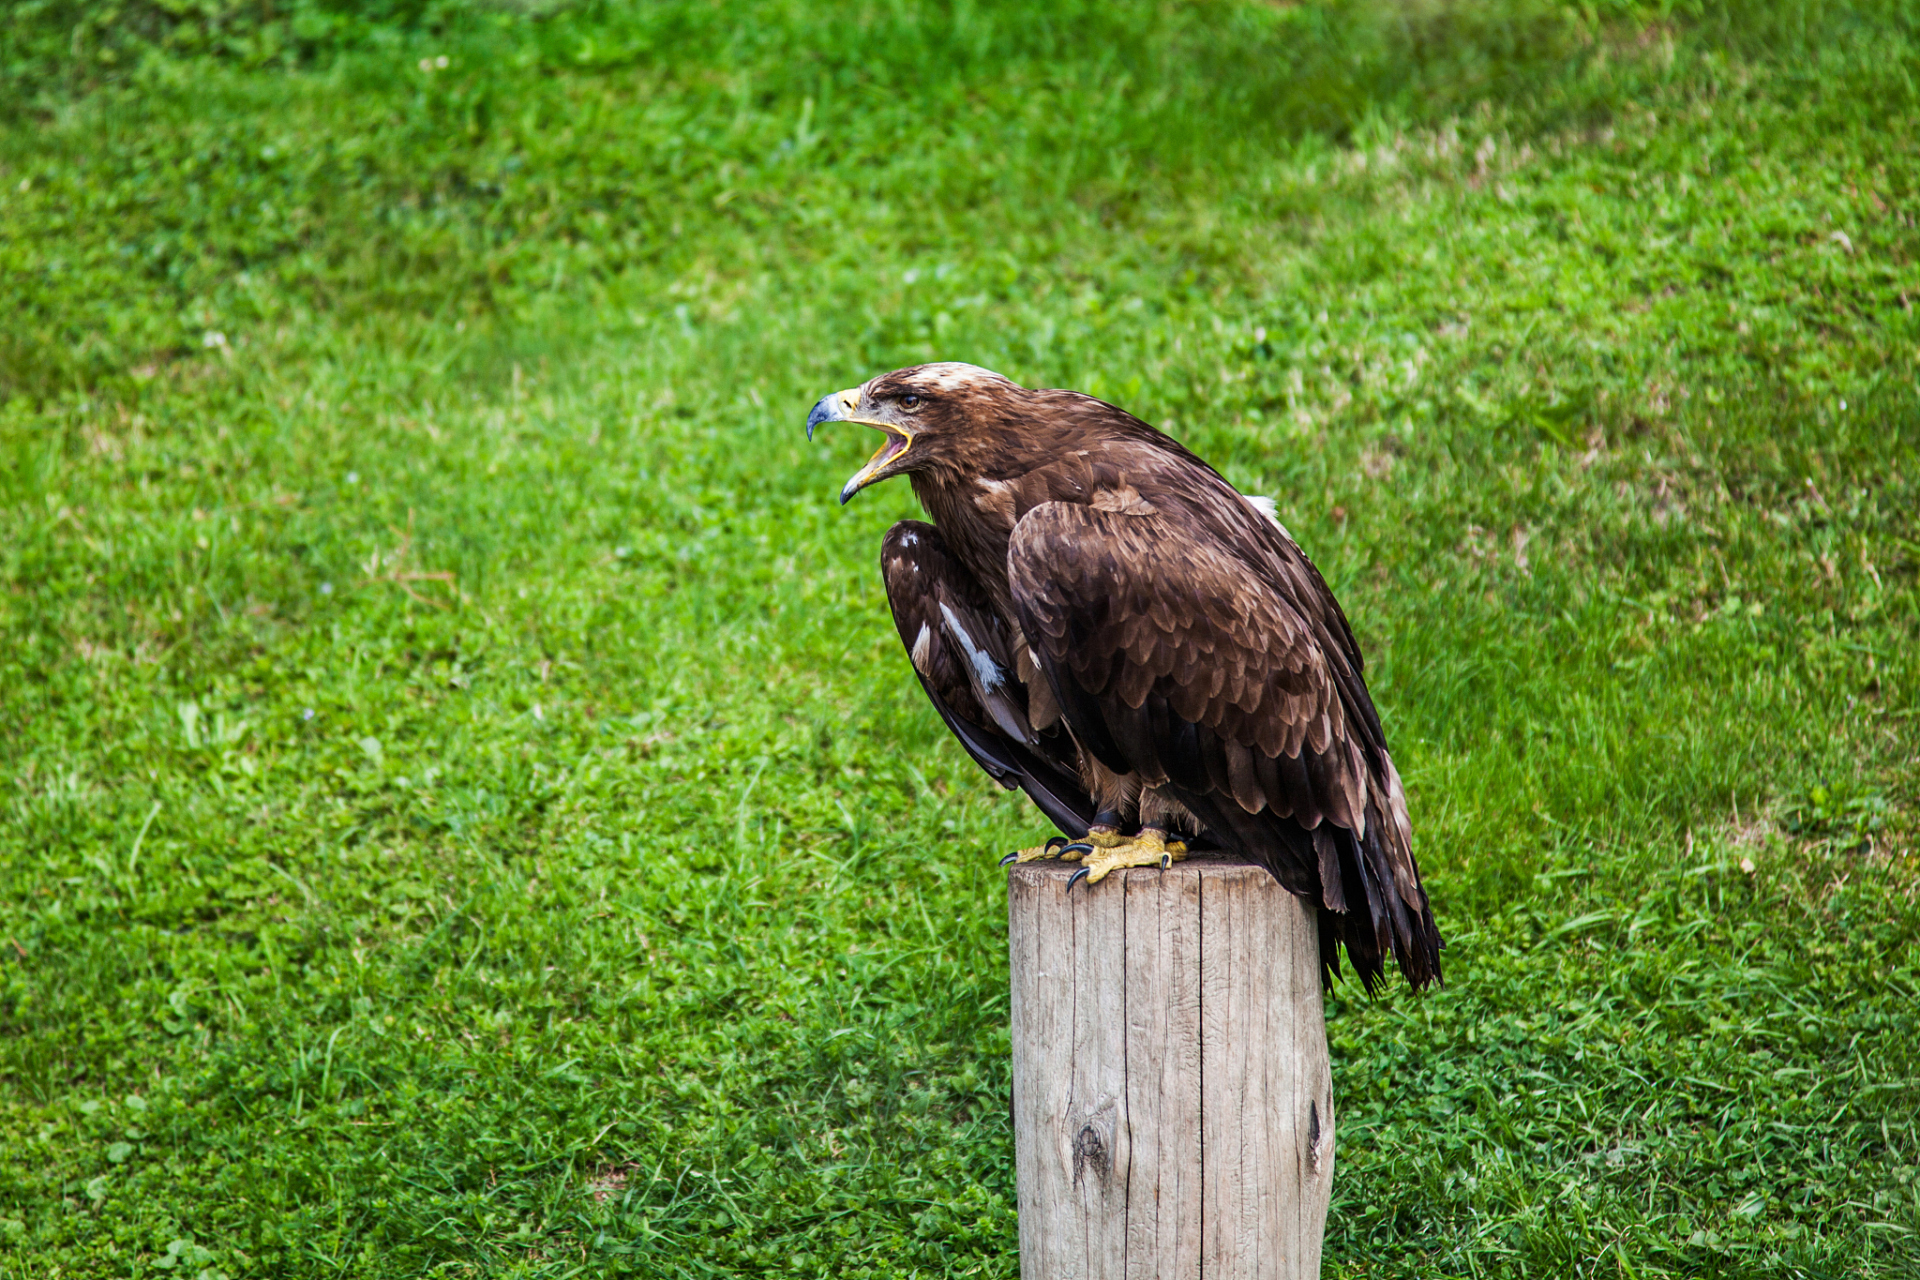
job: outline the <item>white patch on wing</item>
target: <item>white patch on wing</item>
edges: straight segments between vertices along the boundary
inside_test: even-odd
[[[1290,533],[1278,518],[1275,499],[1264,495],[1242,495],[1245,501],[1274,525],[1284,536],[1293,541]]]
[[[932,638],[928,625],[923,622],[910,652],[911,660],[917,671],[924,675],[928,673]]]
[[[980,490],[972,500],[977,510],[990,513],[998,510],[1008,521],[1012,520],[1014,506],[1013,483],[981,478],[976,482]]]
[[[983,689],[989,691],[996,689],[1004,682],[1004,674],[991,656],[978,647],[948,606],[943,602],[940,607],[949,632],[959,643],[972,665]]]

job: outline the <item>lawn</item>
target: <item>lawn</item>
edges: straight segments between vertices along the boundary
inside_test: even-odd
[[[834,502],[868,442],[800,429],[815,398],[895,366],[946,357],[1109,398],[1180,437],[1246,491],[1270,494],[1355,621],[1448,951],[1443,989],[1336,990],[1328,1006],[1341,1146],[1327,1246],[1330,1277],[1913,1277],[1920,1264],[1920,155],[1920,7],[1906,0],[1560,4],[1542,0],[1163,4],[888,3],[31,0],[0,19],[0,1277],[1016,1276],[1002,854],[1045,826],[970,764],[911,680],[878,581],[879,536],[914,507],[904,484]]]

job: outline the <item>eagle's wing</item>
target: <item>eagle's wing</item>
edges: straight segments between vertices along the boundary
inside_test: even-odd
[[[1093,802],[1078,774],[1072,742],[1057,726],[1042,732],[1029,723],[1027,691],[1015,672],[1013,627],[995,612],[984,589],[949,551],[937,527],[917,521],[902,521],[891,529],[883,543],[882,568],[891,611],[920,683],[943,720],[976,762],[1006,789],[1021,788],[1064,834],[1078,839],[1092,823]]]
[[[1337,966],[1336,938],[1371,987],[1390,949],[1416,987],[1439,977],[1439,936],[1412,855],[1404,794],[1383,742],[1343,621],[1317,574],[1260,573],[1262,555],[1236,554],[1197,522],[1143,502],[1131,511],[1055,501],[1033,506],[1015,526],[1007,561],[1018,622],[1076,740],[1108,768],[1166,788],[1227,848],[1264,862],[1285,886],[1321,906],[1323,964]]]

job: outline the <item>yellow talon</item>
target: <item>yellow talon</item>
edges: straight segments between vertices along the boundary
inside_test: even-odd
[[[1095,826],[1080,841],[1069,843],[1057,836],[1039,846],[1017,851],[1003,860],[1001,865],[1015,865],[1046,859],[1057,859],[1064,862],[1082,862],[1085,869],[1076,879],[1084,878],[1090,883],[1098,882],[1113,870],[1128,867],[1157,866],[1164,870],[1188,855],[1188,845],[1157,828],[1145,827],[1136,835],[1130,837],[1111,827]]]
[[[1110,843],[1104,842],[1084,858],[1085,878],[1089,884],[1097,883],[1114,870],[1133,867],[1158,867],[1164,870],[1187,856],[1188,850],[1184,841],[1167,838],[1166,832],[1148,826],[1131,838],[1121,838]]]
[[[1056,859],[1067,862],[1079,862],[1089,846],[1095,849],[1115,847],[1126,843],[1129,839],[1113,827],[1097,825],[1090,828],[1086,835],[1079,840],[1071,843],[1060,837],[1053,837],[1042,845],[1017,851],[1003,860],[1002,865],[1015,865],[1043,859]]]
[[[1017,851],[1002,860],[1002,866],[1020,864],[1043,859],[1057,858],[1067,861],[1077,861],[1080,855],[1076,852],[1065,852],[1070,846],[1064,838],[1056,836],[1041,845]]]

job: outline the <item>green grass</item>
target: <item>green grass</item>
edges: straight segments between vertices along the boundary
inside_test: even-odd
[[[1016,1275],[1002,881],[994,860],[1043,824],[974,770],[922,701],[887,620],[875,562],[880,531],[913,508],[900,485],[833,503],[861,443],[800,433],[818,394],[935,356],[1104,395],[1165,426],[1249,491],[1270,493],[1353,617],[1402,772],[1449,959],[1445,989],[1329,1002],[1340,1126],[1330,1276],[1910,1276],[1920,1271],[1920,972],[1915,837],[1920,787],[1920,231],[1920,11],[1908,3],[1071,7],[982,4],[431,7],[99,6],[17,5],[0,40],[0,764],[0,1276]]]

